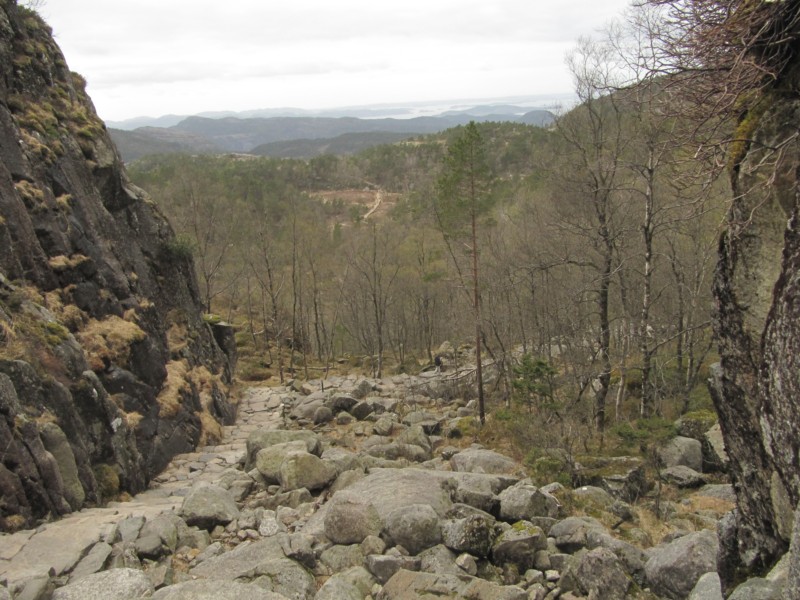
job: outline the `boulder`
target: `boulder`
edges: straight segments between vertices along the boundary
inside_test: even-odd
[[[678,435],[702,441],[706,432],[710,430],[717,422],[717,417],[714,412],[706,410],[700,410],[687,413],[681,416],[675,423],[675,428],[678,433]]]
[[[710,572],[702,575],[699,579],[689,595],[687,600],[723,600],[720,577],[717,572]]]
[[[335,544],[353,544],[360,543],[369,536],[378,536],[383,529],[383,522],[376,509],[363,495],[351,493],[347,490],[336,492],[329,502],[327,508],[324,519],[324,535]]]
[[[536,551],[547,549],[547,538],[541,529],[526,521],[521,521],[504,530],[495,540],[492,549],[493,562],[498,565],[512,564],[517,567],[519,573],[523,573],[534,566]]]
[[[660,463],[666,468],[677,466],[686,466],[698,472],[702,472],[703,466],[703,461],[702,446],[701,442],[695,439],[681,436],[677,436],[670,440],[662,447],[658,449],[657,454]]]
[[[85,492],[79,476],[78,469],[73,451],[65,434],[56,423],[43,423],[40,428],[39,434],[45,448],[55,459],[63,483],[64,497],[73,510],[79,510],[83,505],[85,498]]]
[[[570,560],[559,581],[559,587],[564,591],[575,591],[591,598],[601,598],[605,600],[625,600],[632,582],[618,558],[610,549],[599,547],[592,550],[578,553]]]
[[[519,473],[520,469],[519,465],[512,459],[501,454],[490,450],[475,448],[469,448],[455,454],[449,461],[454,471],[465,472],[498,474],[515,475]]]
[[[397,442],[391,442],[386,444],[371,445],[366,450],[369,455],[372,456],[389,460],[395,460],[404,459],[413,462],[423,462],[431,459],[430,451],[427,452],[422,448],[416,445]]]
[[[280,466],[279,475],[280,483],[284,491],[295,490],[304,488],[310,491],[322,489],[331,484],[338,474],[335,465],[307,452],[291,452],[285,457]]]
[[[313,547],[316,541],[313,537],[302,533],[291,533],[278,535],[278,540],[286,557],[298,562],[309,569],[313,569],[317,563],[317,556]]]
[[[531,484],[523,481],[502,491],[499,495],[500,509],[500,518],[510,522],[522,520],[529,520],[535,517],[548,517],[553,518],[557,516],[561,505],[556,498]]]
[[[671,484],[681,488],[695,488],[700,487],[706,483],[705,477],[700,473],[689,467],[681,465],[664,468],[659,473],[662,479]]]
[[[396,440],[400,443],[413,445],[422,449],[427,457],[426,460],[429,460],[432,456],[432,447],[428,435],[421,425],[416,424],[411,426],[400,434]]]
[[[703,456],[704,472],[717,471],[727,471],[728,465],[728,458],[720,425],[717,423],[704,434],[702,442],[702,450]]]
[[[433,508],[426,504],[412,504],[395,510],[387,515],[384,530],[386,534],[396,545],[400,545],[414,555],[441,542],[442,538],[439,516]]]
[[[748,580],[737,586],[732,593],[728,596],[728,600],[784,600],[784,585],[778,582],[770,581],[768,579],[756,577]]]
[[[719,542],[716,534],[707,530],[688,534],[664,545],[652,549],[650,558],[645,566],[645,574],[652,590],[658,594],[676,600],[686,598],[691,592],[702,575],[708,572],[716,570],[717,564],[716,560],[719,547]]]
[[[152,596],[153,600],[287,600],[286,596],[265,590],[257,585],[228,581],[201,580],[188,581],[166,587],[159,590]]]
[[[70,574],[69,582],[73,583],[89,575],[99,572],[103,570],[112,552],[112,546],[104,542],[97,542],[92,548],[86,556],[75,566]]]
[[[573,490],[572,494],[574,499],[580,502],[580,506],[586,504],[604,510],[609,510],[615,500],[614,497],[602,488],[595,486],[582,486]]]
[[[459,575],[463,574],[462,570],[456,563],[457,555],[441,543],[421,552],[417,557],[420,561],[418,570],[430,573],[442,574],[447,573]]]
[[[596,486],[605,490],[615,498],[628,502],[633,502],[643,495],[650,489],[651,485],[646,476],[644,463],[641,459],[633,457],[597,457],[581,456],[575,465],[574,482],[575,486]]]
[[[142,528],[136,541],[135,546],[139,555],[145,558],[155,559],[166,554],[174,552],[178,546],[179,533],[188,529],[186,523],[178,516],[174,514],[162,514],[146,522]]]
[[[645,580],[644,571],[645,565],[649,557],[647,553],[640,548],[622,540],[616,538],[604,531],[597,529],[592,529],[586,532],[586,548],[591,549],[602,547],[611,551],[618,557],[626,572],[631,575],[638,584],[642,585]]]
[[[319,425],[328,423],[332,421],[334,417],[332,410],[327,406],[320,406],[313,412],[312,420],[315,425]]]
[[[324,550],[319,557],[320,562],[326,566],[333,573],[338,573],[346,570],[352,567],[362,566],[365,558],[360,543],[348,545],[334,545]]]
[[[387,554],[385,555],[368,555],[365,561],[365,565],[368,570],[376,579],[379,583],[384,584],[400,570],[418,571],[420,567],[420,559],[413,557],[395,554]]]
[[[315,595],[315,600],[361,600],[370,595],[371,590],[375,580],[367,570],[360,566],[357,566],[341,572],[334,573],[323,585]]]
[[[564,552],[573,553],[585,547],[589,544],[588,534],[593,531],[603,533],[607,533],[605,529],[601,523],[592,517],[568,517],[552,526],[548,534],[549,537],[554,538],[554,542],[558,548]]]
[[[375,433],[380,436],[389,436],[392,432],[395,425],[395,421],[390,416],[386,415],[380,417],[373,425],[373,429]]]
[[[339,394],[332,396],[325,401],[325,406],[327,407],[335,414],[342,412],[348,412],[359,402],[356,398],[350,395],[344,394]]]
[[[464,518],[456,519],[448,519],[442,522],[442,539],[445,546],[459,553],[464,552],[480,557],[487,557],[494,541],[494,519],[485,517],[480,514],[472,514]]]
[[[218,525],[226,525],[239,516],[239,510],[230,492],[214,484],[206,484],[193,487],[185,498],[180,509],[180,514],[188,525],[194,525],[209,531]]]
[[[321,455],[321,444],[319,438],[314,432],[306,430],[271,430],[261,429],[252,432],[248,437],[246,444],[246,452],[245,471],[249,471],[255,467],[255,458],[258,452],[264,448],[277,444],[299,440],[306,443],[306,451],[312,454]]]
[[[189,574],[193,577],[217,580],[247,582],[254,583],[265,589],[295,600],[312,600],[316,588],[313,576],[298,563],[285,557],[280,541],[277,536],[256,542],[241,544],[232,550],[206,560],[190,570]]]
[[[410,600],[420,598],[469,598],[473,600],[527,600],[528,596],[527,591],[515,586],[503,586],[483,580],[464,575],[438,574],[400,570],[388,580],[377,597],[377,600]]]
[[[126,542],[134,542],[138,537],[140,532],[146,521],[144,516],[137,515],[128,517],[120,521],[115,527],[109,541],[112,543],[119,541]]]
[[[52,600],[107,600],[111,598],[118,600],[137,600],[143,598],[151,598],[153,591],[153,584],[147,575],[141,570],[125,568],[118,568],[88,575],[78,581],[55,590],[52,595]]]
[[[372,404],[368,402],[362,400],[352,407],[349,411],[357,420],[362,421],[364,420],[375,411]]]
[[[307,443],[301,439],[288,442],[280,443],[271,445],[260,450],[256,453],[254,463],[255,467],[262,476],[267,484],[274,484],[279,482],[280,472],[280,466],[289,453],[294,452],[307,452]]]

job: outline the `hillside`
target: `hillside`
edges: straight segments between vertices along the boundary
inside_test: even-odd
[[[555,117],[549,111],[539,110],[511,112],[515,107],[489,107],[488,111],[477,108],[436,116],[406,118],[303,117],[235,118],[189,117],[170,127],[143,127],[131,131],[111,130],[112,138],[119,147],[124,160],[131,161],[145,155],[169,152],[212,153],[216,151],[260,154],[285,157],[308,157],[324,153],[348,154],[394,140],[422,134],[437,133],[473,120],[484,122],[498,121],[543,126],[551,125]],[[491,109],[509,111],[492,114]]]

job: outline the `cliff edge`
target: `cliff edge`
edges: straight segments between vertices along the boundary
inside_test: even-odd
[[[204,322],[190,250],[180,243],[157,206],[129,181],[117,152],[85,91],[82,77],[71,73],[47,26],[35,12],[17,6],[15,0],[0,0],[0,494],[0,530],[11,530],[142,489],[175,455],[220,437],[222,425],[232,422],[235,412],[227,394],[236,356],[229,329]]]

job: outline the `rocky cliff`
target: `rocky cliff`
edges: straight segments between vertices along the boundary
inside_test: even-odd
[[[235,351],[224,327],[214,329],[203,320],[190,251],[176,239],[164,216],[143,191],[131,185],[103,123],[98,119],[79,75],[71,73],[46,24],[33,12],[17,6],[15,0],[0,0],[0,493],[0,528],[8,530],[141,489],[176,454],[219,436],[222,424],[230,422],[235,412],[227,397]]]
[[[800,64],[785,71],[778,82],[741,122],[737,136],[751,140],[732,167],[733,200],[728,216],[728,226],[720,245],[720,256],[714,286],[717,309],[715,328],[720,344],[721,366],[716,376],[715,401],[731,462],[731,472],[738,499],[738,511],[723,538],[723,577],[730,581],[738,564],[752,570],[767,567],[788,547],[792,531],[793,511],[800,500],[800,476],[798,426],[800,422],[800,286],[800,241],[798,230],[798,184],[800,176],[800,146],[797,139],[800,120]]]

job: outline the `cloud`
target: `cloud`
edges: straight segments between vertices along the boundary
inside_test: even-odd
[[[128,0],[118,3],[96,0],[53,0],[43,8],[71,67],[85,75],[99,112],[119,118],[148,106],[158,112],[190,112],[179,107],[197,106],[204,100],[218,110],[223,102],[249,103],[245,108],[273,106],[273,99],[306,106],[313,89],[326,88],[325,98],[353,105],[366,98],[390,101],[392,93],[421,94],[420,99],[462,96],[465,91],[484,89],[493,95],[568,91],[572,84],[562,61],[565,52],[581,34],[588,34],[618,13],[628,0],[563,0],[559,2],[532,0],[384,0],[380,2],[360,0],[227,0]],[[154,101],[163,103],[160,111]]]

